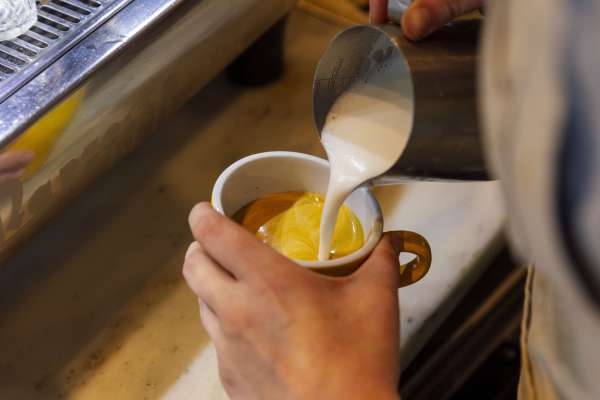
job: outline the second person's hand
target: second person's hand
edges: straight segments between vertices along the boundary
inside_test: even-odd
[[[482,7],[486,0],[414,0],[408,10],[404,13],[401,23],[404,35],[410,39],[416,41],[422,39],[445,24],[462,15]],[[371,23],[380,24],[387,22],[387,10],[388,0],[370,0],[370,17]]]
[[[31,151],[21,150],[11,150],[1,153],[0,154],[0,184],[4,182],[19,179],[23,174],[27,165],[34,159],[34,155]]]

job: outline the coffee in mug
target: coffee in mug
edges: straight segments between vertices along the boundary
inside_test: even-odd
[[[233,219],[258,237],[262,241],[289,258],[297,260],[318,261],[318,256],[320,233],[320,224],[324,203],[324,195],[312,192],[291,191],[269,194],[261,197],[244,206],[233,215]],[[343,205],[339,210],[330,251],[330,259],[340,258],[350,254],[361,248],[364,244],[364,235],[362,226],[358,217],[347,205]]]
[[[274,216],[276,211],[285,212],[301,198],[308,193],[312,194],[312,201],[322,201],[322,195],[313,195],[326,192],[328,185],[329,166],[326,160],[307,154],[279,151],[251,155],[237,161],[231,165],[220,175],[215,183],[210,201],[216,210],[229,217],[240,222],[255,233]],[[365,185],[354,190],[344,202],[344,208],[350,211],[352,216],[344,217],[351,221],[358,219],[363,237],[362,246],[346,255],[337,254],[337,258],[322,260],[313,259],[307,260],[290,257],[295,263],[312,271],[331,276],[347,276],[357,270],[373,251],[384,233],[383,214],[375,197]],[[431,262],[431,249],[426,239],[417,233],[408,231],[394,231],[401,252],[412,253],[416,257],[404,264],[399,263],[400,279],[399,288],[415,283],[428,273]],[[252,219],[250,210],[254,204],[258,213]],[[267,207],[259,205],[267,200],[272,204]],[[319,226],[315,223],[314,231],[319,233]],[[354,241],[345,239],[342,243],[347,244]],[[348,226],[359,226],[354,222]],[[313,239],[318,243],[318,236]]]

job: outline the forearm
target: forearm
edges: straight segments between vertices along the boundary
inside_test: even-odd
[[[375,400],[399,400],[400,398],[399,394],[393,389],[389,389],[379,388],[381,389],[372,390],[348,391],[338,398],[342,399],[355,400],[362,400],[366,399]]]
[[[347,379],[343,380],[336,380],[334,376],[325,377],[326,381],[322,383],[318,389],[305,391],[301,396],[298,396],[299,399],[318,398],[354,400],[400,400],[396,385],[387,383],[380,380],[375,381],[371,381],[362,374],[358,373],[351,376]]]

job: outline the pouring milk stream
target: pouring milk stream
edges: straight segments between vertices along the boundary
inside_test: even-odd
[[[334,37],[320,59],[316,69],[313,84],[313,112],[317,128],[330,162],[330,178],[320,223],[319,260],[328,259],[338,209],[348,195],[357,187],[369,181],[393,183],[414,179],[468,181],[491,179],[485,160],[477,115],[475,81],[479,20],[474,19],[445,26],[419,46],[404,38],[399,26],[388,24],[382,26],[356,25],[345,29]],[[399,17],[405,0],[390,1],[389,15]]]
[[[346,198],[358,186],[384,173],[394,165],[404,149],[409,136],[412,123],[412,104],[408,101],[411,87],[401,80],[396,79],[391,81],[362,83],[354,85],[337,99],[328,114],[322,131],[321,140],[330,162],[330,176],[320,226],[319,260],[328,260],[338,211]]]

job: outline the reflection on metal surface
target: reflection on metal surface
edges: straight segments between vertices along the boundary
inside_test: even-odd
[[[142,2],[98,0],[86,1],[82,2],[90,7],[94,4],[104,5],[101,12],[84,24],[77,27],[72,23],[60,24],[70,29],[64,31],[50,24],[58,21],[55,16],[49,15],[42,17],[46,22],[38,33],[34,31],[39,23],[27,35],[47,45],[48,51],[33,63],[27,65],[7,82],[0,83],[0,148],[12,141],[42,114],[59,101],[90,75],[101,65],[115,55],[138,35],[157,22],[183,0],[146,0]],[[52,46],[47,42],[53,38],[60,42]]]
[[[131,3],[11,96],[0,105],[0,141],[4,144],[35,122],[37,115],[47,115],[64,96],[82,87],[81,82],[85,79],[85,95],[68,125],[60,135],[45,165],[25,182],[13,182],[0,187],[0,259],[4,258],[15,245],[35,231],[40,225],[96,177],[133,149],[163,121],[175,111],[293,6],[293,0],[272,0],[267,3],[257,0],[207,0],[182,4],[175,9],[171,6],[182,1],[163,1],[145,0]],[[162,25],[154,24],[163,19]]]
[[[80,105],[84,94],[84,89],[81,88],[69,96],[41,118],[8,147],[7,151],[16,150],[28,150],[33,152],[35,158],[30,162],[22,179],[26,180],[39,170],[47,160],[53,147],[58,139],[72,119]]]

